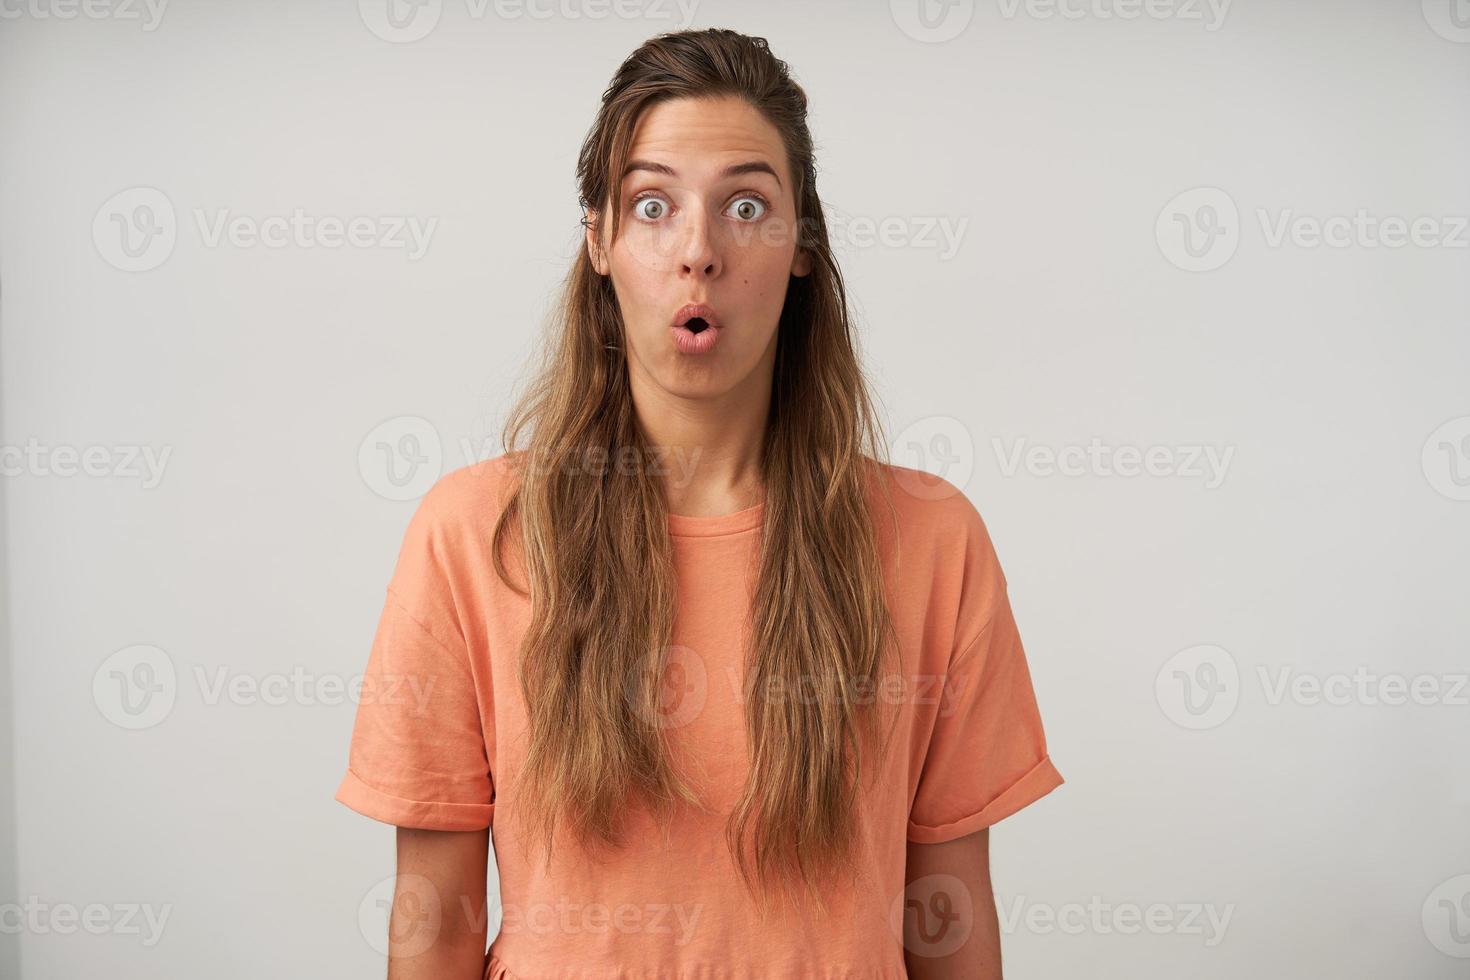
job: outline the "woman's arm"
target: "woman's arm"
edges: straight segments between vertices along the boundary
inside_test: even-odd
[[[905,898],[905,963],[910,980],[1002,980],[999,927],[989,869],[988,827],[958,839],[935,844],[908,843],[905,886],[915,883]],[[954,920],[948,916],[973,910]],[[963,934],[964,938],[953,951],[949,950]],[[961,888],[967,894],[953,894]]]
[[[489,831],[437,831],[397,827],[397,877],[389,925],[389,957],[388,980],[481,980],[484,968],[488,927],[486,896]]]

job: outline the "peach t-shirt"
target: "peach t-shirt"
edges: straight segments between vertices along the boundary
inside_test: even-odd
[[[344,777],[335,798],[364,815],[398,826],[463,831],[490,828],[500,883],[502,925],[487,954],[485,977],[505,980],[904,980],[902,935],[906,845],[949,841],[989,826],[1045,795],[1063,782],[1051,760],[1004,577],[985,525],[969,500],[951,484],[916,470],[885,464],[897,517],[896,533],[883,503],[875,512],[889,604],[903,660],[871,696],[888,698],[900,715],[879,775],[861,801],[857,834],[863,881],[825,893],[829,914],[796,909],[761,920],[727,853],[723,825],[742,788],[746,769],[742,695],[745,623],[756,574],[764,504],[718,517],[668,516],[679,596],[669,660],[678,682],[664,707],[673,757],[713,813],[682,809],[665,841],[641,807],[630,813],[627,848],[591,858],[560,834],[548,869],[519,839],[515,775],[525,756],[527,717],[514,662],[529,616],[529,602],[498,579],[490,555],[491,531],[514,477],[504,455],[447,473],[423,497],[406,531],[368,662]],[[523,566],[512,557],[510,566],[518,585]]]

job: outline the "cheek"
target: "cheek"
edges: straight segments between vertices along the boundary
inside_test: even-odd
[[[793,255],[790,248],[771,247],[751,250],[742,254],[736,278],[753,303],[761,305],[781,304],[787,289]]]
[[[646,264],[629,255],[624,249],[613,254],[610,261],[613,286],[621,309],[635,322],[642,319],[640,313],[656,303],[656,278]]]
[[[630,310],[650,304],[659,305],[667,300],[670,287],[680,275],[679,257],[669,246],[641,229],[630,229],[610,255],[612,278],[623,299],[625,308]]]

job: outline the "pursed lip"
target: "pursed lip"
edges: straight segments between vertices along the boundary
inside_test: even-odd
[[[680,327],[684,326],[692,319],[696,317],[702,318],[710,327],[719,327],[720,323],[712,307],[703,303],[691,303],[681,307],[675,315],[672,322],[673,326]]]

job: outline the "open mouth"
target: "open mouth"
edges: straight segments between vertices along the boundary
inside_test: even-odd
[[[674,315],[672,343],[681,354],[700,355],[706,354],[714,348],[723,330],[723,325],[717,313],[711,306],[701,303],[688,303]]]

